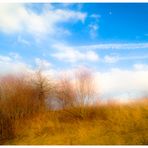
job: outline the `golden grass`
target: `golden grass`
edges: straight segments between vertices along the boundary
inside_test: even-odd
[[[127,104],[114,105],[106,104],[108,105],[103,105],[79,108],[74,108],[63,110],[55,111],[51,111],[43,113],[38,114],[38,115],[31,118],[16,121],[15,126],[15,131],[16,137],[11,140],[7,140],[2,144],[25,145],[114,145],[112,144],[121,145],[148,145],[148,101],[146,100],[144,101],[140,101],[135,103]]]
[[[39,73],[37,75],[37,79],[27,76],[8,76],[0,79],[0,144],[9,145],[13,144],[14,145],[111,145],[115,144],[117,145],[122,144],[127,145],[131,144],[136,145],[144,145],[148,144],[148,98],[137,101],[124,104],[111,101],[106,104],[101,103],[94,105],[89,104],[90,99],[94,98],[95,94],[92,87],[91,78],[88,73],[85,72],[78,75],[76,86],[71,85],[70,80],[64,80],[54,85]],[[58,110],[54,111],[52,107],[59,106]],[[56,105],[52,106],[52,101],[57,101]]]

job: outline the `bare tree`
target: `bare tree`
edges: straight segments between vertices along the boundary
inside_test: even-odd
[[[75,91],[73,85],[68,77],[62,77],[58,83],[57,86],[57,97],[59,100],[60,104],[62,107],[63,108],[71,107],[74,106],[74,105],[76,101],[76,96]]]
[[[81,106],[82,107],[86,105],[91,104],[94,100],[96,94],[95,89],[95,85],[93,77],[91,72],[89,69],[84,68],[82,69],[78,69],[75,73],[73,78],[72,76],[71,80],[67,75],[63,75],[65,76],[61,78],[57,85],[57,97],[60,101],[60,102],[63,107]]]
[[[53,83],[48,79],[50,78],[45,77],[42,72],[43,71],[39,70],[35,73],[35,78],[34,82],[36,89],[38,93],[38,99],[40,103],[40,107],[43,108],[44,108],[46,104],[45,103],[46,99],[51,97],[52,94],[54,90],[54,86]]]
[[[95,85],[94,80],[92,74],[90,70],[85,68],[81,68],[83,69],[78,69],[80,70],[76,71],[75,78],[75,89],[77,96],[77,100],[79,104],[79,105],[84,106],[87,104],[91,103],[94,99],[95,95]]]

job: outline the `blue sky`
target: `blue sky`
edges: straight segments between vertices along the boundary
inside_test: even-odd
[[[81,66],[86,66],[103,73],[111,72],[115,73],[113,77],[120,71],[124,73],[125,71],[132,72],[145,72],[144,75],[140,75],[146,79],[146,76],[148,68],[148,3],[142,3],[84,3],[67,4],[65,3],[52,4],[42,3],[12,4],[0,4],[0,65],[1,73],[5,73],[19,70],[24,71],[27,69],[33,69],[38,67],[42,67],[46,70],[60,71],[75,68]],[[143,84],[144,81],[140,82],[143,89],[146,85],[147,81]],[[109,77],[112,73],[108,73]],[[137,77],[139,77],[139,73],[138,73]]]

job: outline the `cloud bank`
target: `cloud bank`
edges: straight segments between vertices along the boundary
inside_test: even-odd
[[[67,30],[66,30],[60,26],[60,23],[67,22],[75,22],[79,21],[84,22],[87,15],[86,13],[65,9],[57,9],[52,6],[54,5],[49,5],[47,10],[46,6],[47,8],[46,4],[45,7],[41,13],[38,13],[34,11],[28,7],[24,4],[15,4],[5,3],[0,5],[0,31],[7,34],[20,33],[25,32],[31,35],[36,38],[40,38],[46,35],[54,35],[58,32],[59,34],[61,31],[62,35],[64,31],[66,33],[69,31]]]
[[[119,100],[126,101],[129,99],[133,99],[143,97],[148,96],[147,90],[148,88],[148,81],[147,77],[148,73],[148,65],[139,64],[135,64],[132,70],[125,70],[117,68],[115,69],[111,69],[110,71],[102,73],[101,72],[97,72],[95,75],[95,78],[98,85],[98,91],[100,92],[100,96],[104,98],[110,98]]]

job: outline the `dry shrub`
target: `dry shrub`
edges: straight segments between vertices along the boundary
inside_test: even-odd
[[[84,69],[79,69],[74,73],[72,77],[68,75],[66,75],[60,79],[60,80],[57,84],[57,95],[56,97],[58,98],[60,106],[64,109],[62,120],[72,120],[72,118],[75,119],[81,119],[90,118],[94,115],[89,115],[91,114],[90,111],[91,111],[89,108],[90,104],[94,102],[96,93],[95,91],[95,87],[93,77],[91,72],[89,69],[83,68]]]
[[[35,75],[26,74],[12,75],[8,75],[4,77],[1,78],[0,83],[0,98],[3,103],[3,105],[2,109],[10,118],[14,119],[27,117],[42,111],[46,108],[46,106],[45,102],[48,97],[49,99],[51,95],[53,90],[53,85],[50,83],[49,82],[47,78],[43,76],[41,72],[40,71],[36,73],[35,74]]]
[[[5,139],[9,139],[9,138],[14,136],[14,128],[13,130],[14,125],[17,120],[29,118],[41,112],[41,107],[42,109],[45,104],[41,103],[45,100],[45,95],[44,90],[45,86],[44,83],[41,83],[38,78],[35,82],[34,80],[29,74],[23,75],[24,74],[20,74],[18,75],[9,75],[2,77],[1,76],[0,83],[0,140]],[[38,84],[43,84],[42,89],[38,86],[42,86]],[[42,91],[44,94],[41,94]],[[41,78],[40,76],[40,80],[42,80]]]
[[[3,105],[2,109],[5,114],[7,114],[8,117],[12,119],[23,118],[23,117],[31,115],[38,111],[39,103],[38,98],[37,100],[38,95],[35,87],[31,85],[31,83],[25,79],[26,77],[22,75],[23,76],[19,76],[9,75],[10,76],[3,77],[1,80],[1,100],[3,104]]]
[[[83,68],[84,69],[79,69],[74,73],[72,78],[69,78],[72,76],[66,75],[61,78],[57,85],[57,98],[60,100],[61,106],[66,107],[78,107],[82,108],[87,105],[93,103],[96,96],[94,80],[91,72],[89,69]]]
[[[96,94],[95,85],[92,72],[89,69],[85,68],[81,68],[83,69],[78,69],[75,74],[74,83],[73,83],[74,85],[75,97],[76,95],[75,100],[75,105],[76,103],[75,107],[73,114],[74,114],[78,117],[82,119],[88,118],[90,115],[91,117],[90,112],[90,106],[95,103],[94,102],[96,98]]]
[[[63,109],[67,108],[72,107],[76,104],[76,96],[74,88],[71,82],[70,81],[67,77],[62,77],[64,78],[61,78],[57,84],[57,92],[56,96],[58,99],[60,105]]]

